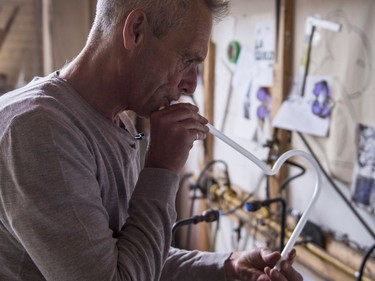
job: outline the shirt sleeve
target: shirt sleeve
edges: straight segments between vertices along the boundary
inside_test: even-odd
[[[190,251],[173,248],[171,248],[165,265],[162,274],[161,281],[170,281],[174,280],[185,281],[204,281],[209,280],[222,281],[226,280],[224,267],[224,263],[228,258],[230,254],[226,253],[217,253],[197,251],[198,250]]]
[[[83,136],[55,118],[34,112],[26,116],[17,118],[1,139],[0,148],[1,152],[0,159],[1,196],[0,209],[1,220],[20,246],[13,248],[24,252],[23,256],[28,258],[35,266],[34,270],[39,270],[46,280],[59,281],[89,280],[93,281],[114,280],[158,280],[168,254],[171,236],[170,229],[176,218],[174,204],[179,178],[166,170],[146,169],[141,172],[136,188],[130,200],[129,217],[120,231],[115,235],[109,227],[109,214],[102,204],[101,189],[97,181],[95,158]],[[165,187],[157,192],[156,186]]]

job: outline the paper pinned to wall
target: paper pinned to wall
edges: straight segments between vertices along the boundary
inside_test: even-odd
[[[237,117],[237,119],[234,125],[234,130],[237,136],[239,136],[245,139],[250,141],[254,141],[255,135],[257,131],[257,127],[258,123],[257,122],[256,115],[254,115],[254,110],[256,109],[256,105],[254,99],[254,92],[255,87],[253,79],[250,84],[249,88],[247,92],[243,92],[241,96],[238,96],[238,100],[237,102],[240,113]]]
[[[242,92],[248,90],[249,84],[252,79],[256,79],[257,83],[258,84],[265,87],[271,87],[273,84],[273,69],[275,49],[275,25],[274,20],[270,20],[266,21],[262,21],[256,24],[255,29],[255,34],[254,49],[244,46],[242,46],[239,56],[233,79],[233,88],[237,87],[237,88],[241,87]]]
[[[297,85],[294,86],[292,92],[287,100],[283,102],[273,121],[273,126],[279,128],[305,133],[321,137],[325,137],[328,135],[330,123],[330,113],[334,105],[330,91],[331,78],[326,76],[308,76],[306,83],[305,95],[303,96],[297,93]],[[327,89],[316,88],[323,82],[326,82]]]
[[[258,100],[256,93],[260,87],[270,87],[273,83],[273,69],[275,49],[275,25],[274,20],[259,21],[255,26],[254,39],[254,48],[242,46],[234,73],[232,84],[232,88],[237,100],[238,108],[236,115],[236,121],[234,125],[234,130],[237,135],[253,142],[258,134],[259,141],[259,135],[263,132],[259,130],[259,120],[257,117],[257,110],[262,102]]]
[[[236,97],[239,110],[238,109],[234,130],[237,135],[248,140],[252,140],[256,131],[256,123],[251,115],[252,107],[251,93],[252,89],[252,83],[254,79],[255,72],[254,53],[247,47],[243,47],[240,53],[237,64],[232,82],[232,87]]]
[[[214,109],[214,125],[221,129],[221,131],[224,131],[228,114],[229,114],[229,109],[231,104],[232,94],[233,93],[232,88],[232,81],[233,73],[231,70],[223,60],[220,60],[217,68],[215,72],[215,76],[221,79],[216,79],[216,83],[215,88],[220,90],[223,94],[219,95],[215,95],[214,102],[215,108],[223,108],[219,111]],[[225,105],[224,107],[221,105]]]
[[[375,127],[372,127],[360,124],[358,128],[357,159],[354,170],[353,174],[352,191],[352,200],[360,206],[369,211],[375,213]]]
[[[243,96],[244,93],[248,92],[251,82],[255,75],[254,60],[253,52],[247,47],[243,45],[240,52],[232,81],[232,88],[238,92],[238,95]]]
[[[254,52],[256,68],[256,79],[258,84],[265,87],[271,87],[273,83],[273,69],[275,49],[275,24],[274,20],[270,20],[266,21],[262,21],[257,23],[255,27],[255,33]]]

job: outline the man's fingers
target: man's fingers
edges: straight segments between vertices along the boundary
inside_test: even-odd
[[[162,115],[165,117],[173,119],[174,118],[179,118],[175,120],[175,121],[179,121],[181,120],[177,120],[181,118],[182,119],[195,118],[199,119],[198,116],[201,116],[197,113],[199,112],[199,108],[197,106],[187,103],[181,103],[177,104],[174,104],[166,107],[160,110],[153,112],[152,115]]]
[[[288,280],[298,281],[302,281],[303,279],[302,275],[294,269],[290,263],[286,261],[283,261],[281,264],[280,271],[286,278]]]
[[[264,264],[273,267],[276,263],[281,257],[280,253],[276,252],[273,252],[267,248],[262,248],[261,250],[261,254],[262,258],[266,264]]]
[[[191,130],[194,138],[193,141],[199,140],[203,140],[206,139],[207,135],[207,133],[205,132],[203,132],[199,130]]]
[[[294,260],[296,256],[296,251],[294,248],[288,252],[287,260],[289,264],[293,264]]]

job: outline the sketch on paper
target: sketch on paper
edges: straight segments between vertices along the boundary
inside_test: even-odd
[[[375,212],[375,127],[372,127],[363,125],[359,125],[358,132],[358,146],[357,161],[356,166],[354,170],[352,188],[352,198],[353,202],[366,209],[371,212]]]

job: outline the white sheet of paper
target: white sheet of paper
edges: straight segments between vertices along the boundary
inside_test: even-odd
[[[285,101],[281,106],[273,121],[273,126],[279,128],[306,133],[314,135],[323,137],[327,136],[329,124],[326,120],[314,115],[310,113],[311,111],[311,105],[302,97],[292,97],[294,98]]]
[[[236,135],[243,138],[247,140],[252,140],[256,131],[256,122],[252,121],[251,110],[251,99],[250,92],[252,87],[251,85],[254,78],[255,69],[254,66],[254,53],[247,47],[242,47],[237,63],[232,82],[232,86],[234,97],[236,112],[235,111],[236,118],[235,116],[236,121],[233,128]]]
[[[254,122],[253,120],[242,118],[237,118],[237,120],[234,125],[234,131],[236,135],[246,140],[253,141],[257,130],[257,122]]]
[[[232,82],[232,88],[236,91],[236,95],[243,96],[248,92],[251,82],[254,76],[255,71],[254,66],[254,59],[253,52],[245,46],[241,48],[241,49],[235,70]]]
[[[220,90],[220,94],[215,96],[214,102],[215,108],[219,108],[223,110],[214,110],[214,125],[223,130],[224,126],[223,122],[227,120],[227,116],[229,113],[230,108],[229,108],[232,103],[232,90],[231,86],[233,73],[231,71],[227,66],[226,68],[225,62],[219,61],[217,69],[215,75],[216,77],[220,77],[220,79],[216,79],[216,83],[215,87]]]
[[[251,94],[253,86],[250,80],[250,85],[248,91],[241,94],[241,96],[236,92],[236,114],[235,123],[233,128],[236,135],[244,139],[251,141],[253,140],[256,132],[257,124],[256,120],[252,114],[254,104],[251,98]]]
[[[256,79],[259,84],[266,87],[271,87],[273,83],[273,69],[275,49],[275,23],[272,19],[268,21],[263,21],[256,24],[255,31],[255,37],[254,56],[256,68]]]
[[[314,99],[313,90],[314,84],[318,81],[323,79],[327,81],[329,86],[331,83],[330,77],[316,76],[310,76],[306,82],[306,87],[305,96],[301,96],[294,93],[282,104],[273,121],[273,126],[279,128],[300,132],[322,137],[326,137],[328,135],[330,122],[330,118],[320,118],[312,113],[312,103]]]

